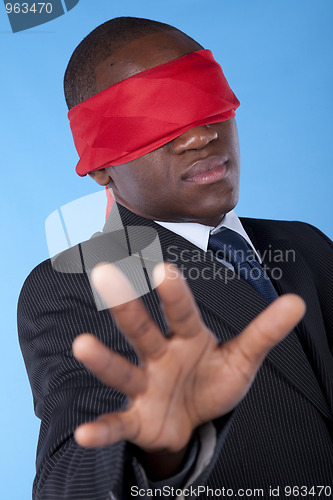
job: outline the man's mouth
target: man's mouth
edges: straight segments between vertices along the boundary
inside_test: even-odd
[[[227,165],[229,160],[228,157],[212,156],[201,160],[199,160],[193,163],[187,171],[182,177],[182,180],[189,182],[197,183],[202,184],[208,184],[216,182],[223,179],[227,173],[228,167]]]

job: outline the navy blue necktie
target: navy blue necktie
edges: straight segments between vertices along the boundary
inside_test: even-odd
[[[265,271],[257,261],[251,249],[244,238],[238,233],[227,228],[222,227],[220,231],[210,236],[209,240],[208,247],[215,255],[218,259],[226,261],[232,264],[237,275],[246,281],[269,303],[276,299],[278,295]]]

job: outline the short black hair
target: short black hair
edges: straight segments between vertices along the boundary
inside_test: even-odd
[[[119,17],[110,20],[102,24],[96,28],[82,40],[73,53],[67,67],[64,78],[64,89],[66,102],[69,109],[73,107],[97,93],[95,78],[95,70],[97,65],[129,42],[145,35],[163,31],[177,31],[182,33],[195,42],[193,39],[173,26],[148,19],[132,17]]]

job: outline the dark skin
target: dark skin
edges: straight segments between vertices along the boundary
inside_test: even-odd
[[[84,424],[75,431],[76,441],[83,446],[106,446],[121,440],[131,441],[142,450],[141,460],[151,479],[162,479],[175,473],[180,467],[193,431],[200,425],[227,413],[237,406],[248,390],[265,356],[294,326],[303,316],[305,309],[303,301],[293,294],[279,298],[251,323],[239,336],[221,345],[203,323],[194,300],[185,282],[176,270],[164,265],[157,267],[157,273],[165,273],[158,290],[172,336],[166,339],[152,320],[139,299],[134,297],[129,284],[116,268],[104,266],[93,273],[94,284],[106,303],[111,303],[113,298],[123,297],[122,304],[110,309],[118,326],[136,350],[141,362],[140,366],[135,366],[102,344],[90,334],[79,335],[73,345],[73,354],[103,382],[128,395],[129,405],[125,411],[104,415],[94,422]],[[194,222],[214,226],[237,204],[239,185],[239,147],[235,121],[231,119],[222,123],[193,128],[164,146],[132,162],[88,174],[103,186],[112,183],[114,195],[119,202],[135,213],[148,219],[181,222]],[[96,68],[97,92],[101,91],[113,84],[138,72],[169,61],[200,49],[199,45],[176,31],[151,34],[130,43]],[[217,181],[207,184],[187,182],[186,173],[193,163],[210,157],[222,159],[227,174]]]

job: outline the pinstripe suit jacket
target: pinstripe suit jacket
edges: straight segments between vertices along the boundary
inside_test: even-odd
[[[36,415],[42,420],[37,453],[37,473],[33,490],[34,499],[106,500],[114,498],[129,499],[131,485],[146,486],[136,459],[136,448],[125,441],[102,449],[82,449],[73,440],[73,430],[84,421],[92,420],[100,414],[118,409],[126,402],[124,396],[100,383],[72,357],[71,346],[74,337],[81,332],[92,332],[108,345],[132,361],[137,361],[134,351],[120,334],[107,310],[97,311],[86,270],[98,262],[119,257],[119,247],[143,248],[147,243],[140,240],[140,230],[129,243],[127,229],[133,227],[153,228],[157,232],[165,259],[180,264],[194,295],[204,321],[220,340],[225,341],[238,333],[268,305],[246,282],[236,279],[226,280],[229,271],[216,261],[207,261],[201,251],[181,237],[119,206],[121,221],[111,215],[102,234],[62,254],[53,266],[49,260],[37,266],[26,280],[19,299],[18,315],[19,337],[33,393]],[[333,360],[332,356],[333,342],[333,244],[319,231],[306,223],[241,219],[279,293],[294,292],[302,296],[307,304],[306,316],[293,332],[268,355],[248,394],[235,410],[230,424],[226,426],[224,417],[213,421],[218,437],[214,458],[192,486],[205,484],[211,488],[263,488],[266,499],[270,487],[290,485],[333,485]],[[164,333],[167,329],[154,289],[141,298]],[[213,497],[200,494],[200,499]],[[194,263],[188,256],[196,255]],[[280,489],[280,499],[285,497]]]

